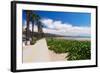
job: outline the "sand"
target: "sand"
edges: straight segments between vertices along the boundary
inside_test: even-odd
[[[65,53],[58,54],[53,51],[49,50],[50,60],[53,61],[67,61],[67,60],[66,56],[69,54]]]
[[[23,63],[27,63],[36,62],[45,62],[58,61],[64,61],[68,60],[65,58],[67,55],[67,53],[60,54],[56,54],[56,53],[48,49],[47,43],[45,38],[43,38],[38,41],[33,45],[31,45],[23,46]]]

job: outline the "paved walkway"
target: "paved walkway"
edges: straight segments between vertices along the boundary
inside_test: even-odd
[[[52,51],[49,50],[47,46],[47,44],[45,38],[43,38],[38,41],[33,45],[24,46],[23,49],[23,63],[26,62],[24,63],[31,62],[43,62],[54,61],[63,60],[67,60],[65,58],[67,54],[66,53],[64,54],[57,54]]]

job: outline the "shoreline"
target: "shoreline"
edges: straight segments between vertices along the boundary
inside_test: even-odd
[[[54,37],[52,38],[59,39],[69,40],[73,40],[84,41],[91,41],[91,38],[85,38],[81,37],[83,38],[79,37]]]

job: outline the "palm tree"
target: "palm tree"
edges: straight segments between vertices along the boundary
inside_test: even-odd
[[[36,24],[38,28],[38,34],[39,32],[38,38],[42,38],[43,36],[43,32],[42,28],[43,26],[40,20],[42,18],[38,15],[36,15]]]
[[[38,33],[40,34],[40,38],[44,37],[43,36],[43,31],[42,27],[44,26],[42,24],[39,20],[38,22],[38,26],[37,24],[38,28]]]
[[[29,25],[31,13],[31,11],[27,10],[26,11],[26,26],[27,24],[26,31],[26,46],[28,44],[29,36],[30,35],[29,28],[30,25]]]
[[[31,15],[32,27],[32,38],[34,35],[34,24],[35,26],[36,22],[37,15],[33,13]]]
[[[38,29],[38,33],[43,33],[42,27],[42,23],[40,21],[41,17],[40,19],[40,16],[34,13],[32,13],[31,17],[32,21],[31,19],[32,23],[32,38],[34,35],[34,24],[37,25]],[[39,35],[38,34],[38,36],[39,36]]]

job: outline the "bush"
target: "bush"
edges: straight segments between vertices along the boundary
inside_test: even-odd
[[[31,43],[30,41],[31,45],[34,45],[36,43],[37,39],[36,37],[33,37]]]
[[[81,60],[90,59],[91,57],[91,48],[90,50],[91,46],[91,42],[89,41],[85,41],[71,40],[65,40],[61,39],[47,38],[47,43],[49,47],[49,49],[54,51],[56,53],[69,53],[68,57],[67,55],[68,60]]]

